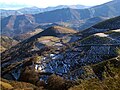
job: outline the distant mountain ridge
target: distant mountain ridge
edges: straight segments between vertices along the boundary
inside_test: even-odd
[[[1,9],[1,15],[2,17],[6,17],[12,15],[17,15],[30,14],[36,14],[45,12],[50,11],[56,10],[59,9],[68,8],[79,9],[83,9],[88,8],[88,6],[80,5],[61,5],[54,7],[40,8],[34,6],[34,7],[23,8],[16,10],[9,10]]]
[[[2,34],[4,35],[13,36],[17,34],[27,33],[28,32],[33,30],[38,26],[40,25],[38,24],[49,23],[54,23],[63,22],[72,23],[74,27],[74,22],[77,22],[79,24],[83,21],[87,19],[93,18],[95,17],[99,17],[108,18],[118,16],[120,15],[120,12],[119,7],[120,1],[113,1],[100,5],[86,9],[74,9],[68,8],[53,10],[55,11],[50,11],[42,13],[31,15],[32,14],[24,15],[14,15],[4,18],[1,20]],[[94,21],[94,23],[88,25],[88,26],[90,25],[94,25],[95,23],[95,22],[99,22],[105,19],[100,18],[102,19],[97,19]],[[80,25],[79,25],[75,27],[78,27],[77,28],[81,30]],[[87,27],[82,27],[85,28]]]

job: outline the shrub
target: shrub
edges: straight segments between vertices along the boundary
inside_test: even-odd
[[[36,86],[40,87],[38,86],[46,87],[46,83],[43,81],[38,81],[36,84]]]
[[[38,80],[39,82],[39,74],[38,73],[34,71],[35,70],[31,68],[33,67],[26,67],[24,70],[23,69],[19,79],[21,81],[27,82],[31,83],[35,85]]]
[[[48,78],[47,83],[48,86],[46,87],[50,90],[66,90],[65,81],[62,77],[54,75],[52,75]]]

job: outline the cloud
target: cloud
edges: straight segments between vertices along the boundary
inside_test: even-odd
[[[29,5],[23,4],[11,3],[12,4],[4,3],[0,3],[0,9],[19,9],[25,7],[32,7]]]

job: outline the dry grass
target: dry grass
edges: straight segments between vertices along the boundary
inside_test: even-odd
[[[57,26],[52,27],[57,30],[61,33],[75,33],[78,32],[74,30],[69,28],[68,28]]]
[[[32,84],[24,82],[12,81],[7,80],[2,78],[1,81],[0,85],[1,83],[1,90],[36,90],[34,89],[39,90],[43,90],[42,87],[38,87]]]
[[[0,52],[2,52],[6,50],[7,49],[2,46],[0,46]]]
[[[1,81],[0,85],[1,83],[1,87],[2,87],[7,90],[9,89],[9,90],[13,89],[13,86],[8,83]]]
[[[35,31],[28,32],[27,34],[30,34],[32,36],[39,33],[43,31],[42,29],[35,29]]]
[[[51,46],[55,44],[55,43],[60,41],[60,38],[59,38],[52,36],[44,36],[40,38],[38,38],[38,42],[39,42],[48,46]]]
[[[44,36],[40,38],[38,38],[38,41],[51,40],[55,41],[60,39],[58,37],[50,36]]]
[[[120,90],[120,63],[119,59],[120,60],[118,57],[119,60],[117,60],[114,58],[112,59],[108,60],[110,61],[105,61],[101,63],[93,65],[91,66],[94,67],[94,70],[95,68],[97,72],[98,71],[97,73],[101,72],[100,67],[107,67],[102,74],[103,80],[99,80],[98,78],[92,78],[84,80],[80,80],[80,84],[76,86],[70,88],[69,90]]]

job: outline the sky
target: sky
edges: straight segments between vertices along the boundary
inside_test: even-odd
[[[34,6],[42,8],[51,7],[57,6],[60,5],[79,5],[92,6],[99,5],[113,0],[0,0],[0,8],[9,9],[17,9],[25,7],[29,7]]]

